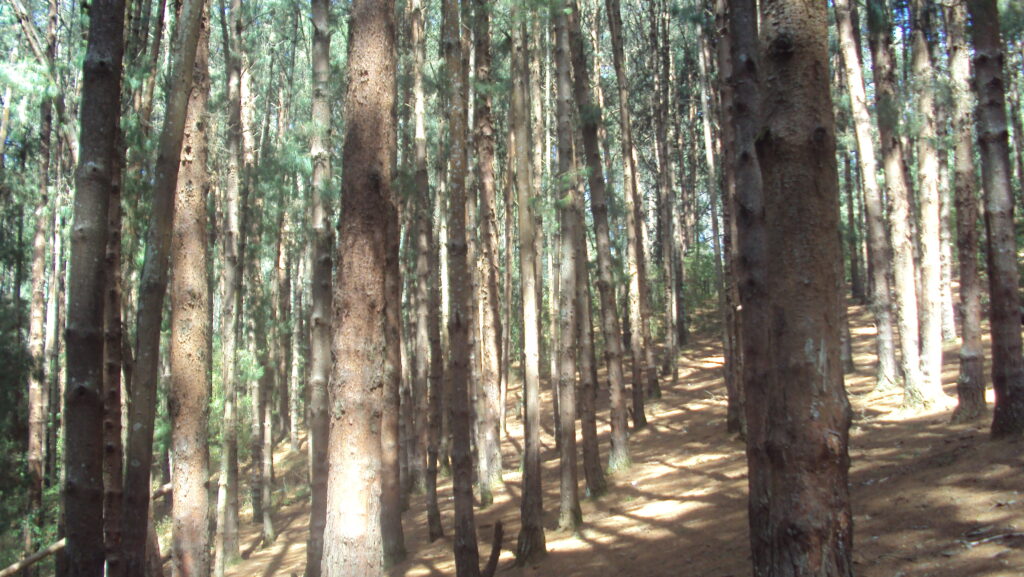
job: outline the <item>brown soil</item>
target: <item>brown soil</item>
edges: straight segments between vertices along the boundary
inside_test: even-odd
[[[554,444],[550,404],[545,404],[543,451],[548,556],[526,568],[512,568],[519,513],[521,427],[518,419],[510,417],[510,437],[504,442],[505,486],[495,491],[496,504],[476,514],[482,561],[489,554],[494,522],[503,521],[506,535],[499,574],[511,577],[542,576],[596,576],[645,577],[687,575],[698,577],[748,576],[750,572],[746,511],[746,468],[743,442],[725,433],[725,392],[721,377],[722,359],[718,340],[709,334],[696,337],[680,354],[680,382],[673,387],[663,378],[664,399],[648,405],[649,427],[630,436],[634,467],[609,478],[609,493],[583,502],[584,525],[578,536],[557,532],[558,459]],[[1004,577],[1024,575],[1024,448],[1020,442],[994,442],[988,439],[988,419],[970,424],[950,424],[950,410],[914,415],[899,413],[900,393],[873,392],[873,330],[862,306],[851,308],[857,372],[846,376],[855,419],[851,433],[851,487],[855,525],[854,571],[864,577],[934,576],[939,577],[987,576]],[[245,558],[229,572],[240,577],[303,574],[308,511],[305,499],[292,497],[297,502],[278,508],[278,542],[261,549],[255,526],[243,522]],[[404,520],[408,559],[391,570],[392,577],[453,575],[451,482],[445,479],[440,493],[446,538],[429,544],[423,496],[414,496]],[[304,480],[304,459],[294,456],[279,464],[278,494],[283,502]],[[955,396],[957,346],[947,345],[944,379],[947,393]],[[598,422],[603,451],[607,443],[607,421]]]

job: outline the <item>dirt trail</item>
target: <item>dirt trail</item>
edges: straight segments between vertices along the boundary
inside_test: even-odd
[[[725,403],[720,346],[712,336],[697,337],[681,352],[679,385],[671,387],[663,380],[664,399],[648,406],[649,427],[630,437],[634,467],[609,478],[609,493],[583,502],[584,526],[577,536],[556,532],[558,475],[549,390],[545,390],[543,449],[548,556],[526,568],[511,568],[518,529],[520,476],[517,470],[523,434],[518,419],[509,418],[511,438],[504,440],[505,486],[495,491],[495,505],[476,514],[482,559],[489,552],[494,521],[503,520],[506,537],[499,576],[734,577],[750,575],[746,513],[746,469],[743,442],[725,433]],[[866,310],[854,306],[851,311],[857,372],[846,377],[855,419],[851,433],[851,485],[855,526],[854,572],[864,577],[936,576],[1016,577],[1024,573],[1024,446],[1018,442],[991,442],[987,435],[988,421],[962,425],[949,425],[949,410],[908,417],[898,414],[900,394],[872,392],[873,333]],[[281,533],[272,547],[258,548],[256,527],[244,522],[244,558],[229,573],[238,577],[303,575],[307,515],[302,458],[292,457],[280,466],[278,497],[284,503],[275,522]],[[455,575],[451,551],[451,484],[444,478],[440,494],[446,538],[429,544],[423,496],[414,496],[404,522],[409,558],[389,572],[394,577]],[[948,344],[944,376],[947,393],[955,395],[957,345]],[[607,447],[608,423],[598,421],[603,452]],[[607,398],[598,403],[605,418]]]

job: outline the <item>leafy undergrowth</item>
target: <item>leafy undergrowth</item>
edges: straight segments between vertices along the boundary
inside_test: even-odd
[[[697,335],[681,353],[679,382],[673,385],[663,378],[664,399],[648,405],[649,427],[630,436],[634,467],[609,477],[609,493],[583,502],[584,526],[578,535],[557,532],[558,463],[549,401],[544,404],[542,444],[548,555],[536,564],[511,569],[519,518],[521,425],[513,416],[503,447],[505,467],[504,486],[495,490],[495,504],[476,515],[482,558],[490,548],[494,522],[502,519],[507,537],[498,574],[511,576],[655,576],[736,577],[750,575],[746,513],[746,470],[743,441],[725,433],[725,397],[720,346],[713,335]],[[1019,576],[1024,567],[1024,459],[1021,442],[989,441],[988,420],[952,426],[948,410],[909,416],[898,412],[901,394],[873,392],[873,330],[863,306],[850,309],[857,371],[846,378],[854,413],[851,446],[852,467],[850,477],[855,525],[854,572],[865,577],[922,576]],[[304,459],[291,458],[279,464],[279,477],[291,481],[278,487],[277,542],[263,548],[254,525],[243,523],[243,558],[229,573],[239,577],[303,574],[308,511],[303,483]],[[404,523],[408,558],[389,572],[394,577],[453,575],[451,481],[444,478],[440,495],[446,538],[429,544],[423,496],[413,496]],[[947,393],[954,396],[957,371],[956,344],[947,344],[944,377]],[[607,420],[599,421],[603,452],[607,447]],[[607,418],[607,398],[599,402],[602,417]]]

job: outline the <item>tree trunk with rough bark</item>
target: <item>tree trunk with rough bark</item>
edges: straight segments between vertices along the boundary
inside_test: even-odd
[[[330,208],[327,198],[327,191],[331,178],[330,152],[331,148],[330,69],[330,3],[326,0],[312,0],[313,41],[312,47],[313,83],[312,116],[315,129],[309,138],[313,163],[312,186],[312,226],[314,231],[311,287],[310,372],[309,434],[311,481],[310,530],[307,546],[306,577],[319,577],[324,546],[323,538],[327,515],[328,449],[329,430],[328,397],[328,385],[332,362],[330,344],[332,329],[332,253],[334,241],[333,228],[329,222]]]
[[[499,388],[502,357],[500,344],[501,326],[497,278],[498,270],[498,247],[495,186],[494,177],[494,131],[491,110],[491,77],[490,12],[493,3],[483,0],[474,0],[475,77],[474,82],[481,88],[477,90],[474,116],[480,211],[479,227],[481,256],[483,268],[479,294],[481,317],[481,339],[478,349],[481,355],[480,404],[478,446],[478,479],[480,490],[480,507],[486,507],[493,503],[492,487],[500,485],[502,478],[502,465],[499,424],[499,415],[502,408]]]
[[[207,166],[206,105],[210,87],[209,68],[209,10],[203,9],[193,75],[193,87],[189,101],[175,202],[176,206],[171,245],[172,257],[170,365],[171,377],[169,411],[172,422],[173,486],[172,563],[174,574],[184,577],[205,577],[209,575],[209,493],[207,485],[209,474],[208,425],[211,367],[209,341],[211,337],[209,311],[211,302],[207,277],[207,199],[210,188]]]
[[[1005,97],[1004,47],[1001,36],[998,11],[995,0],[968,0],[967,4],[971,22],[970,32],[974,53],[974,85],[978,96],[976,113],[982,170],[982,182],[987,240],[987,256],[990,296],[990,322],[992,342],[992,381],[995,394],[995,404],[991,431],[993,438],[1019,438],[1024,435],[1024,359],[1022,353],[1020,300],[1013,214],[1013,203]]]
[[[835,0],[834,6],[847,88],[850,97],[856,140],[861,182],[862,182],[867,233],[870,307],[872,311],[877,332],[875,347],[878,364],[876,374],[877,386],[884,389],[895,386],[897,381],[895,347],[893,335],[891,292],[888,273],[891,261],[891,249],[886,227],[882,193],[877,180],[877,165],[861,65],[859,56],[860,50],[858,29],[854,27],[850,0]]]
[[[761,54],[763,58],[762,127],[755,140],[764,186],[767,281],[767,301],[770,308],[767,378],[756,388],[762,422],[753,422],[748,449],[751,467],[751,534],[754,575],[796,576],[807,575],[851,576],[853,571],[852,548],[853,531],[848,479],[848,435],[851,413],[844,387],[839,355],[840,273],[838,178],[835,151],[836,136],[832,102],[829,91],[827,5],[796,0],[766,0],[761,3]]]
[[[515,152],[517,161],[516,186],[518,194],[521,283],[524,345],[524,436],[523,477],[521,507],[521,524],[516,553],[516,565],[523,566],[546,554],[546,543],[543,522],[543,511],[540,458],[539,365],[539,310],[537,294],[537,261],[535,224],[532,206],[534,173],[530,163],[530,143],[529,112],[526,95],[528,83],[528,57],[526,53],[526,21],[516,21],[523,16],[520,10],[514,9],[513,16],[511,122],[515,137]]]
[[[574,5],[573,13],[569,15],[570,48],[572,52],[575,99],[581,124],[582,138],[584,148],[597,252],[598,270],[597,283],[601,308],[601,324],[604,336],[605,358],[609,382],[610,402],[610,425],[611,429],[608,471],[614,472],[630,467],[624,378],[622,364],[622,339],[615,297],[614,268],[612,259],[608,212],[608,201],[600,145],[599,128],[602,124],[600,108],[595,105],[590,89],[590,79],[583,46],[583,40],[578,21],[578,11]]]
[[[920,359],[916,269],[913,257],[914,246],[911,225],[910,193],[903,145],[899,131],[899,109],[897,99],[895,69],[891,47],[892,32],[888,5],[882,0],[868,0],[868,23],[873,73],[876,89],[876,107],[889,209],[889,220],[892,249],[892,263],[901,354],[900,365],[903,376],[903,405],[910,410],[928,406],[937,400],[930,397],[921,369]]]
[[[560,225],[559,232],[561,259],[559,284],[561,288],[558,304],[558,372],[552,377],[558,380],[557,392],[559,399],[556,417],[561,424],[559,450],[560,493],[559,528],[564,531],[575,532],[582,523],[582,514],[579,501],[576,440],[576,415],[577,325],[580,321],[576,313],[576,283],[577,267],[587,265],[577,262],[577,229],[579,218],[576,212],[581,194],[573,139],[575,134],[571,114],[573,102],[567,21],[565,11],[557,11],[554,15],[555,42],[558,173],[553,177],[558,186],[556,194]]]
[[[384,575],[381,517],[382,448],[381,434],[384,393],[395,369],[388,366],[388,350],[400,344],[389,339],[386,320],[387,308],[401,304],[388,302],[387,269],[390,260],[396,258],[397,210],[392,191],[392,161],[395,150],[395,30],[393,1],[357,0],[352,4],[345,106],[346,135],[343,153],[342,211],[345,216],[339,229],[337,281],[334,288],[333,349],[335,359],[330,381],[330,432],[327,508],[322,574],[326,577],[353,575],[372,577]]]
[[[952,123],[954,139],[954,198],[956,206],[957,254],[959,262],[961,344],[959,354],[960,367],[957,383],[958,405],[954,412],[954,420],[964,422],[978,418],[987,412],[985,397],[984,353],[981,323],[981,299],[982,287],[978,269],[977,256],[979,248],[978,207],[973,141],[974,128],[972,104],[970,53],[966,35],[967,17],[966,0],[955,0],[945,11],[953,110]]]
[[[75,178],[74,234],[71,240],[69,305],[67,331],[67,381],[64,397],[65,450],[64,455],[64,526],[67,541],[65,555],[69,577],[101,577],[104,569],[103,534],[97,528],[103,519],[102,454],[103,409],[101,396],[103,364],[104,270],[96,264],[102,262],[107,238],[107,216],[115,163],[122,73],[124,0],[98,0],[91,4],[88,45],[83,63],[80,146],[80,159]]]

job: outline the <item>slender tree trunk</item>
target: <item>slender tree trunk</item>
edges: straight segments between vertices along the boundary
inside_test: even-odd
[[[524,357],[524,427],[525,431],[521,509],[521,526],[516,553],[516,565],[523,566],[546,554],[546,542],[544,533],[540,457],[539,364],[539,311],[537,295],[537,262],[535,221],[532,207],[534,171],[530,164],[529,110],[526,105],[526,92],[528,84],[528,58],[526,54],[526,22],[515,20],[522,17],[522,12],[514,7],[513,16],[511,123],[515,132],[516,178],[519,211],[520,275],[523,313]]]
[[[217,501],[217,520],[214,541],[214,577],[223,577],[227,565],[239,556],[238,511],[238,470],[237,353],[242,314],[241,302],[242,274],[242,244],[240,184],[241,174],[240,102],[238,98],[238,83],[239,73],[229,44],[228,19],[222,0],[219,5],[221,13],[221,25],[225,58],[229,117],[227,129],[228,158],[225,194],[224,243],[223,247],[221,335],[222,347],[221,353],[223,408],[223,427]]]
[[[331,364],[332,252],[334,243],[333,228],[329,222],[330,209],[326,193],[331,179],[330,152],[331,148],[330,69],[330,5],[328,0],[312,0],[313,42],[312,48],[313,82],[312,117],[315,128],[310,137],[311,156],[313,161],[312,188],[312,224],[314,232],[311,291],[310,337],[310,377],[309,430],[311,482],[310,531],[307,544],[306,577],[319,577],[324,547],[323,539],[327,516],[328,448],[329,439],[328,386]]]
[[[209,342],[211,336],[208,310],[211,305],[207,275],[207,198],[209,194],[206,135],[206,106],[209,90],[209,10],[202,9],[203,15],[200,27],[191,95],[189,99],[182,158],[180,163],[172,243],[171,329],[170,350],[171,385],[169,410],[172,421],[173,488],[172,562],[175,576],[204,577],[209,575],[209,494],[206,483],[209,477],[208,425],[211,366]]]
[[[770,311],[767,378],[755,387],[763,422],[753,425],[748,446],[751,468],[751,528],[754,574],[786,576],[811,575],[852,576],[852,524],[848,480],[849,458],[847,444],[851,414],[839,361],[840,272],[838,179],[835,151],[835,126],[828,74],[827,4],[792,0],[765,0],[761,5],[763,72],[763,101],[772,105],[763,109],[763,125],[757,137],[757,152],[764,183],[766,264],[770,263],[766,286]]]
[[[40,104],[38,185],[39,189],[34,214],[35,228],[32,245],[31,278],[31,293],[29,313],[28,349],[29,371],[28,396],[28,439],[26,457],[29,478],[28,511],[24,527],[24,552],[27,556],[36,551],[33,535],[43,526],[43,498],[45,471],[47,408],[47,397],[45,353],[46,337],[46,297],[47,235],[50,231],[48,210],[51,155],[52,111],[52,99],[45,95]],[[52,67],[56,49],[56,21],[57,5],[55,0],[50,0],[47,33],[47,62]],[[0,138],[6,139],[11,94],[9,86],[4,98],[3,127]],[[28,570],[25,577],[31,577],[36,571]],[[0,149],[0,158],[5,154]]]
[[[913,236],[910,225],[911,216],[907,171],[898,124],[899,116],[896,89],[894,64],[891,52],[891,26],[888,6],[881,0],[868,0],[868,20],[873,72],[876,88],[876,104],[889,208],[890,230],[893,254],[892,262],[895,287],[901,354],[900,364],[903,375],[904,406],[913,409],[929,406],[938,399],[929,398],[921,370],[918,331],[918,306],[916,296],[916,275],[913,257]]]
[[[954,420],[965,422],[982,416],[987,410],[985,399],[984,352],[981,323],[981,281],[978,271],[977,256],[979,248],[978,213],[979,205],[976,190],[976,170],[974,164],[972,94],[970,86],[971,70],[969,49],[966,36],[967,14],[966,0],[956,0],[945,10],[953,109],[952,125],[955,142],[954,183],[957,220],[957,256],[959,261],[961,345],[959,353],[960,368],[957,383],[958,406],[954,412]]]
[[[496,202],[494,175],[494,131],[491,110],[491,83],[490,12],[492,4],[484,0],[475,0],[474,26],[475,50],[475,81],[480,88],[477,92],[475,115],[475,139],[480,197],[480,215],[479,225],[483,275],[479,292],[482,333],[480,348],[482,367],[480,384],[482,399],[480,404],[478,449],[480,498],[481,507],[489,506],[493,502],[492,487],[499,485],[502,479],[502,464],[499,423],[502,408],[499,386],[502,357],[500,343],[501,325],[497,278],[498,270],[498,248]]]
[[[853,116],[861,181],[863,185],[864,207],[867,223],[867,232],[870,302],[876,328],[877,386],[885,390],[896,385],[896,360],[893,334],[891,293],[888,273],[891,261],[891,249],[886,229],[885,216],[881,190],[877,181],[877,166],[861,66],[859,57],[860,49],[858,29],[853,26],[850,0],[835,0],[834,6],[839,34],[842,57]]]
[[[911,0],[910,5],[912,20],[912,57],[914,77],[913,89],[917,96],[916,108],[919,112],[917,141],[920,222],[919,233],[921,253],[920,258],[922,307],[920,313],[922,392],[926,404],[941,401],[945,395],[942,390],[942,352],[941,234],[941,202],[938,179],[939,165],[936,147],[937,135],[935,117],[934,75],[928,38],[933,33],[928,4],[923,0]]]
[[[473,506],[470,412],[471,333],[473,329],[473,306],[467,236],[474,233],[466,229],[468,131],[466,114],[467,106],[463,72],[464,59],[460,36],[460,4],[458,0],[446,0],[443,4],[443,21],[442,44],[448,77],[448,87],[446,118],[450,137],[447,238],[449,261],[448,271],[451,294],[448,330],[451,345],[448,369],[452,385],[451,404],[449,408],[452,437],[451,458],[452,462],[455,536],[454,549],[457,576],[479,576],[479,562]]]
[[[621,13],[619,0],[605,0],[611,34],[613,50],[613,62],[616,73],[619,94],[621,139],[624,168],[624,195],[626,200],[627,230],[627,259],[629,275],[629,304],[630,312],[633,385],[633,420],[635,430],[647,425],[644,407],[644,372],[645,354],[643,336],[644,320],[641,316],[643,305],[640,300],[644,298],[641,281],[643,253],[640,232],[641,213],[638,198],[635,159],[633,155],[634,147],[629,105],[629,83],[625,67]]]
[[[352,4],[345,109],[347,121],[343,158],[342,211],[346,216],[339,229],[337,282],[334,289],[333,348],[335,359],[330,382],[331,428],[324,555],[321,573],[327,577],[354,575],[373,577],[384,575],[381,518],[382,445],[380,435],[384,393],[394,368],[388,366],[388,350],[399,345],[388,335],[386,317],[388,307],[401,305],[387,300],[387,270],[389,259],[396,259],[397,216],[396,205],[391,188],[395,140],[394,97],[395,81],[395,49],[394,1],[357,0]]]
[[[103,535],[97,528],[103,518],[102,455],[103,406],[101,397],[103,357],[104,270],[95,264],[102,261],[106,243],[108,206],[113,182],[111,173],[116,162],[116,137],[118,126],[122,69],[124,0],[96,0],[90,7],[89,40],[83,65],[80,145],[81,157],[77,172],[71,256],[67,337],[67,382],[64,399],[65,439],[64,464],[64,523],[66,534],[67,575],[97,577],[103,575],[104,563]]]
[[[601,306],[601,322],[604,336],[605,358],[609,381],[610,399],[611,446],[609,452],[609,471],[614,472],[628,467],[630,463],[628,443],[627,418],[622,361],[622,340],[616,304],[608,213],[608,198],[601,157],[599,129],[602,123],[600,108],[595,106],[590,90],[589,70],[585,58],[582,36],[578,20],[578,10],[574,9],[569,16],[570,47],[573,61],[575,100],[579,110],[589,185],[597,251],[598,269],[597,283]]]
[[[861,274],[860,257],[860,244],[857,229],[859,224],[855,216],[855,212],[853,165],[852,153],[848,152],[843,155],[844,161],[844,186],[846,203],[846,247],[849,258],[851,295],[857,302],[863,302],[865,293]]]
[[[433,247],[433,218],[427,167],[427,146],[425,122],[425,99],[423,87],[423,66],[425,46],[423,26],[424,15],[421,0],[411,0],[411,26],[410,41],[413,54],[413,84],[414,158],[414,183],[415,191],[414,212],[416,253],[415,334],[415,348],[416,352],[413,381],[413,415],[412,455],[410,461],[411,488],[419,493],[426,489],[427,449],[429,441],[429,399],[430,351],[429,323],[430,307],[430,284],[432,273],[430,266],[430,253]]]
[[[987,255],[990,297],[990,320],[992,343],[992,381],[995,394],[995,405],[991,431],[994,438],[1020,438],[1024,433],[1024,359],[1022,355],[1020,306],[1011,185],[1011,173],[1004,87],[1003,50],[997,6],[995,0],[968,0],[967,5],[972,24],[970,31],[974,52],[974,83],[978,97],[976,113],[982,165],[982,181],[987,242]]]
[[[558,305],[559,336],[557,388],[559,399],[557,418],[561,424],[560,437],[560,494],[559,529],[574,533],[582,523],[582,513],[579,502],[576,436],[576,415],[577,325],[582,320],[577,317],[576,297],[577,267],[587,263],[577,263],[577,227],[580,219],[576,212],[580,203],[579,177],[573,140],[575,134],[571,112],[573,104],[567,18],[564,10],[554,12],[555,40],[558,171],[554,179],[558,184],[558,200],[561,264],[559,271],[561,288]]]
[[[395,228],[387,233],[387,240],[390,244],[387,249],[385,288],[385,306],[387,354],[387,360],[390,370],[385,384],[381,422],[382,496],[381,509],[381,526],[385,568],[403,561],[407,553],[402,525],[403,496],[401,488],[400,451],[399,431],[400,427],[400,391],[402,376],[401,345],[401,312],[402,302],[401,275],[399,263],[401,230],[396,208],[396,217],[387,224]]]

